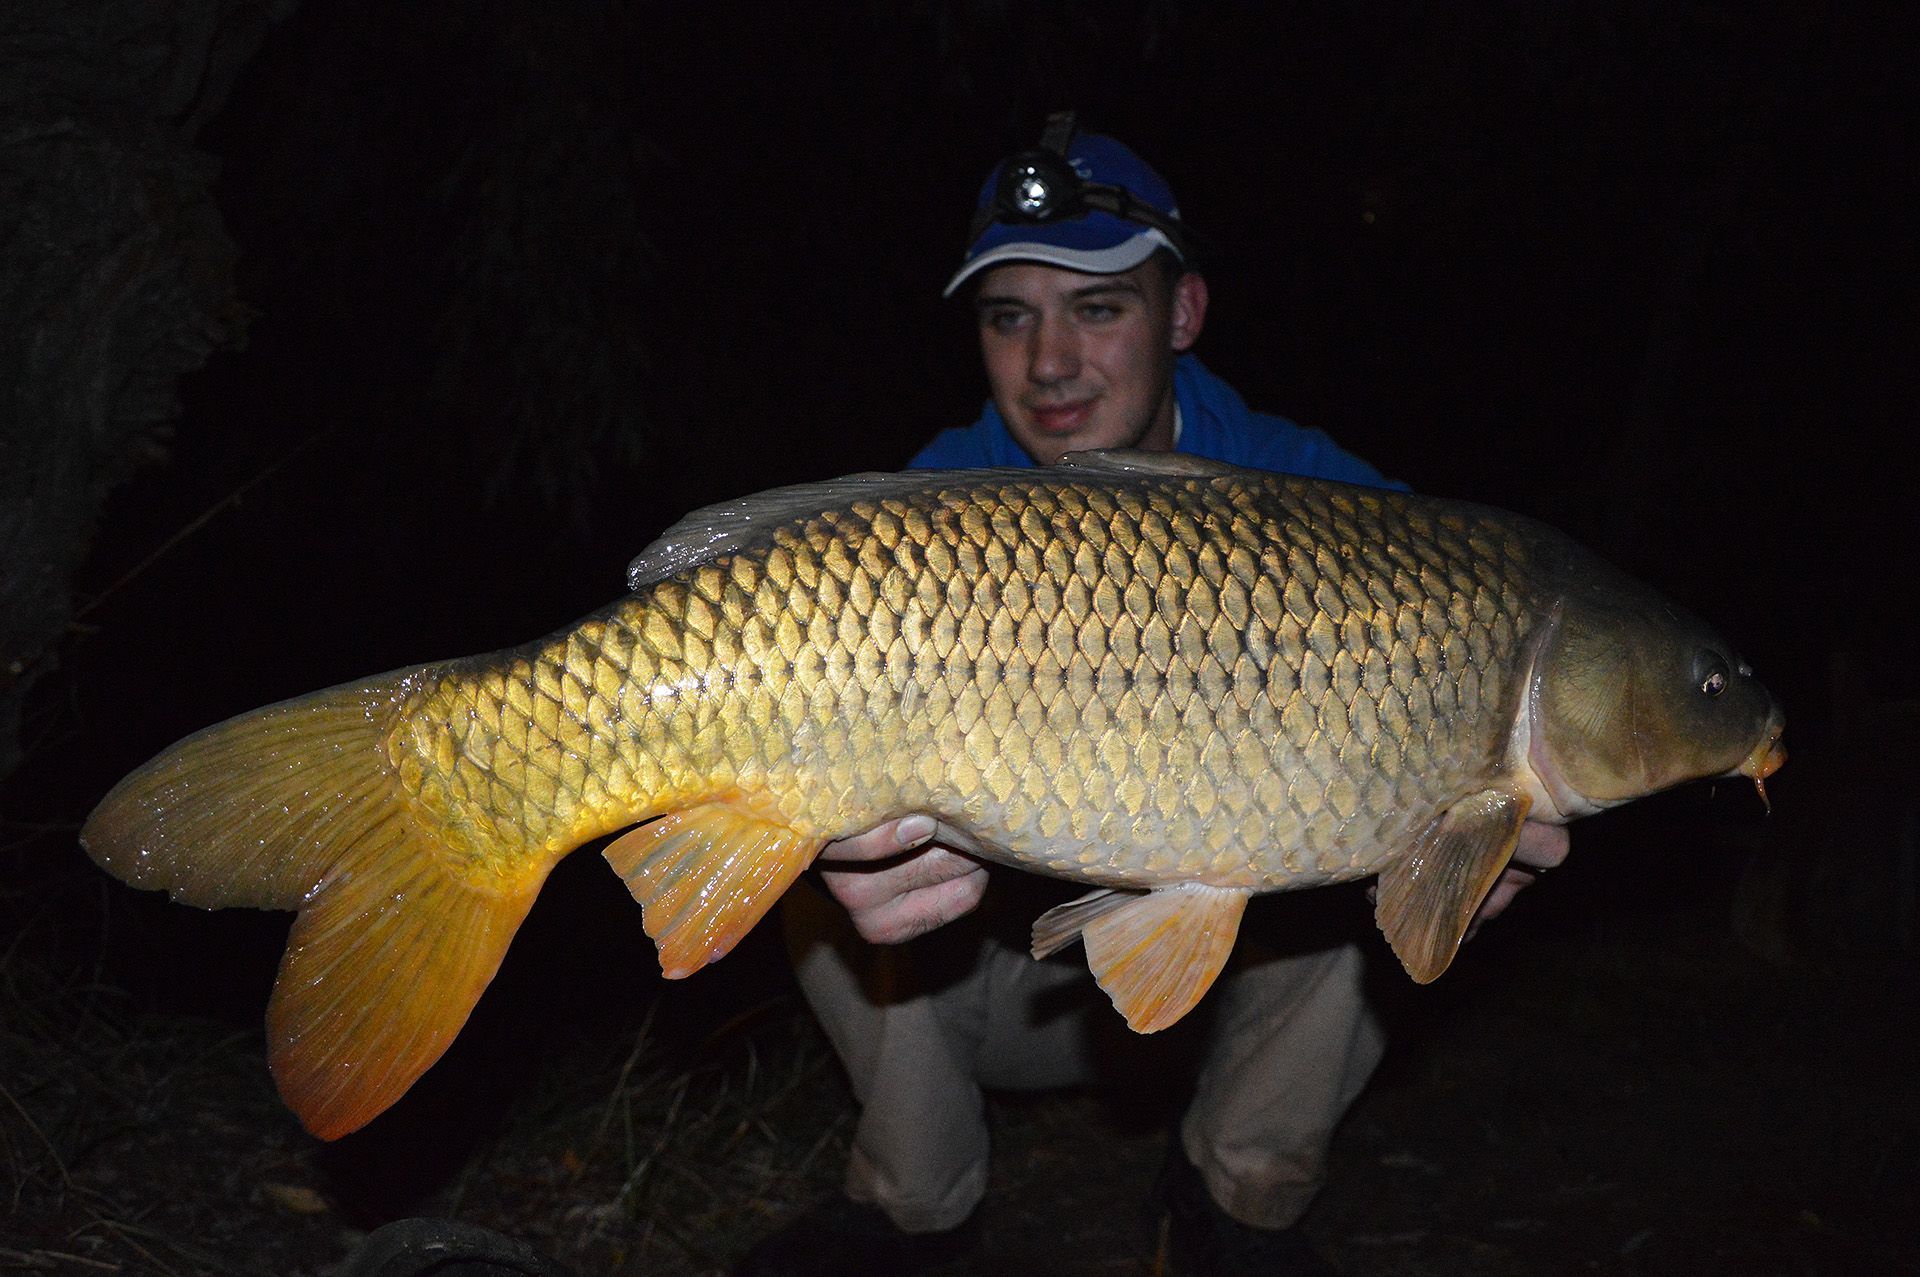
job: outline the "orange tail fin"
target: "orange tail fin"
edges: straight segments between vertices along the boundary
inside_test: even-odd
[[[393,1104],[451,1043],[496,970],[554,861],[530,855],[507,871],[469,872],[403,788],[385,749],[386,734],[420,671],[410,671],[285,702],[213,726],[178,743],[119,783],[88,819],[80,840],[101,867],[136,886],[166,890],[178,901],[210,908],[235,905],[299,910],[269,1009],[270,1065],[283,1096],[311,1133],[330,1140],[356,1129]]]

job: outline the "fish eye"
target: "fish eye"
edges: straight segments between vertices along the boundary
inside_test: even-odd
[[[1716,697],[1723,693],[1728,683],[1728,668],[1724,659],[1712,651],[1702,650],[1696,654],[1694,665],[1694,680],[1701,693],[1709,697]]]

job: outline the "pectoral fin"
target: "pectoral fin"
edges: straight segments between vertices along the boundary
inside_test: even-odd
[[[1447,969],[1473,916],[1513,854],[1531,799],[1489,789],[1464,797],[1431,823],[1413,845],[1379,876],[1375,919],[1413,980],[1428,984]]]
[[[723,801],[676,811],[633,829],[609,845],[603,854],[642,906],[644,931],[656,942],[663,973],[669,979],[683,978],[725,955],[745,936],[813,858],[826,841],[762,819]]]
[[[1209,989],[1230,955],[1249,892],[1185,884],[1146,892],[1101,890],[1049,911],[1035,923],[1033,949],[1036,958],[1048,955],[1079,937],[1085,940],[1089,965],[1097,982],[1135,1031],[1149,1034],[1180,1020]]]

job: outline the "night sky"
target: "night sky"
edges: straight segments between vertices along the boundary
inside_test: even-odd
[[[1911,54],[1891,7],[1696,5],[603,5],[564,27],[523,6],[396,5],[304,3],[274,32],[200,142],[222,164],[216,194],[236,243],[250,337],[186,381],[170,452],[114,496],[79,588],[88,624],[36,695],[25,766],[7,784],[10,819],[71,823],[121,774],[179,736],[244,709],[376,671],[518,643],[563,625],[619,593],[627,560],[688,509],[767,486],[901,464],[935,430],[973,419],[984,392],[967,314],[941,298],[982,176],[1059,107],[1128,142],[1167,176],[1207,247],[1213,306],[1197,353],[1256,406],[1316,426],[1419,490],[1516,508],[1563,528],[1721,625],[1786,705],[1794,760],[1772,785],[1776,810],[1809,803],[1836,715],[1835,669],[1873,701],[1920,694],[1910,649],[1915,537],[1905,445],[1914,406]],[[163,981],[213,1005],[261,1005],[277,941],[230,931],[211,941],[204,916],[158,906],[136,924],[189,952]],[[163,982],[124,951],[112,975],[142,989]],[[217,505],[213,518],[127,581],[158,545]],[[629,902],[608,890],[591,907],[638,927]]]

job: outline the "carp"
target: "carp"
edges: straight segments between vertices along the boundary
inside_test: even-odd
[[[1035,923],[1036,957],[1081,938],[1096,979],[1137,1031],[1173,1024],[1199,1000],[1225,963],[1249,896],[1377,875],[1377,923],[1414,980],[1439,976],[1530,817],[1560,823],[1696,778],[1745,775],[1758,787],[1784,760],[1781,708],[1714,631],[1540,522],[1469,503],[1258,472],[1173,454],[1077,453],[1051,469],[868,474],[768,491],[689,514],[631,564],[628,595],[545,639],[501,652],[407,669],[247,713],[182,740],[118,783],[86,821],[80,841],[109,873],[193,905],[297,910],[268,1010],[269,1063],[283,1097],[313,1134],[334,1139],[389,1107],[444,1051],[468,1017],[552,867],[580,844],[624,830],[603,852],[634,896],[667,978],[685,977],[733,948],[826,843],[908,813],[931,813],[961,849],[1092,888]]]

